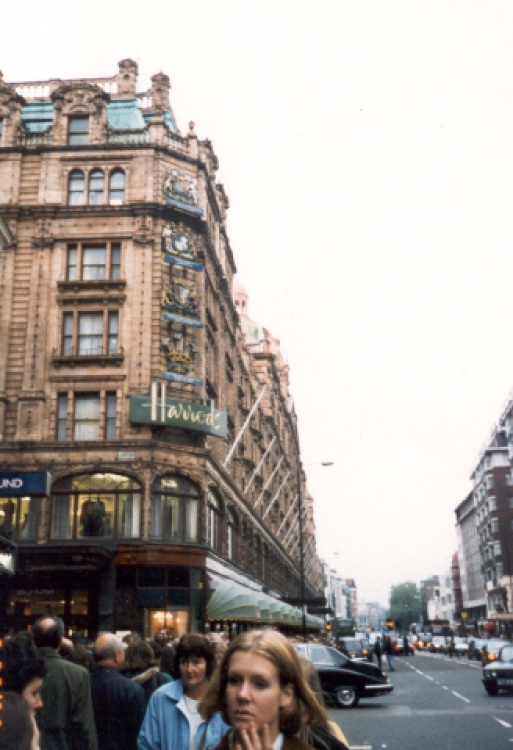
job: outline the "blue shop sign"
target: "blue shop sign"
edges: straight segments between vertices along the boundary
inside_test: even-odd
[[[51,476],[49,472],[0,472],[0,497],[44,496],[48,496],[50,492]]]

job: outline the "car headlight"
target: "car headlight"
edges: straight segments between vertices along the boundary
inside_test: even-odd
[[[497,676],[498,676],[496,671],[486,671],[484,674],[485,678],[497,678]]]

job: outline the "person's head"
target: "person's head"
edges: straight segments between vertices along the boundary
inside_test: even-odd
[[[123,667],[125,670],[134,671],[138,673],[143,672],[150,667],[155,665],[155,658],[153,650],[149,644],[142,640],[134,642],[126,647],[124,654],[124,663]]]
[[[214,652],[207,638],[198,634],[187,634],[182,637],[176,647],[175,660],[175,673],[178,673],[183,683],[185,694],[191,697],[200,697],[206,687],[215,667],[215,657]]]
[[[3,750],[31,750],[34,731],[34,723],[28,706],[25,700],[18,694],[5,691],[1,693],[2,711],[0,725],[0,747]]]
[[[46,671],[44,661],[37,653],[35,649],[26,638],[14,636],[4,642],[4,661],[3,686],[6,691],[17,693],[24,698],[31,711],[34,711],[42,706],[41,689]]]
[[[282,634],[272,630],[246,632],[236,637],[228,647],[201,703],[201,714],[209,720],[215,711],[219,711],[223,717],[237,732],[248,728],[252,723],[261,734],[265,725],[269,725],[271,742],[280,731],[288,735],[295,735],[305,726],[314,723],[326,724],[327,719],[326,712],[316,699],[305,677],[298,652]]]
[[[55,615],[43,615],[34,623],[33,630],[34,644],[39,648],[50,648],[58,650],[61,644],[64,634],[64,624],[61,618]]]
[[[99,636],[94,645],[93,656],[96,663],[99,667],[112,667],[119,670],[122,667],[124,660],[125,649],[120,638],[112,633],[106,633]]]

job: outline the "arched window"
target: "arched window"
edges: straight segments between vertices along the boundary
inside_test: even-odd
[[[174,475],[166,475],[157,480],[153,485],[151,500],[151,526],[150,535],[152,539],[159,539],[172,542],[198,542],[198,521],[200,492],[192,482],[182,477]]]
[[[82,540],[102,538],[139,538],[142,495],[140,483],[128,477],[111,473],[96,474],[75,476],[56,482],[52,490],[50,520],[50,538],[55,539],[77,539]]]
[[[84,193],[85,181],[83,172],[79,170],[73,170],[69,176],[68,199],[69,205],[84,205]]]
[[[125,196],[125,175],[123,171],[119,169],[116,169],[111,172],[109,179],[109,204],[119,204],[124,202]]]
[[[206,538],[207,544],[214,550],[220,551],[220,530],[221,502],[215,491],[209,488],[207,497]]]
[[[99,205],[104,203],[105,191],[105,183],[103,170],[95,169],[89,174],[89,186],[88,203],[91,205]]]

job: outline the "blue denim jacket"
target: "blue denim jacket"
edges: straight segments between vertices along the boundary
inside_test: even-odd
[[[188,720],[177,705],[183,695],[183,684],[181,680],[176,680],[161,687],[154,692],[149,702],[138,738],[138,750],[190,750],[190,733]],[[206,728],[206,734],[203,747],[215,747],[230,728],[217,712],[207,724],[204,720],[200,725],[195,742],[199,745]]]

